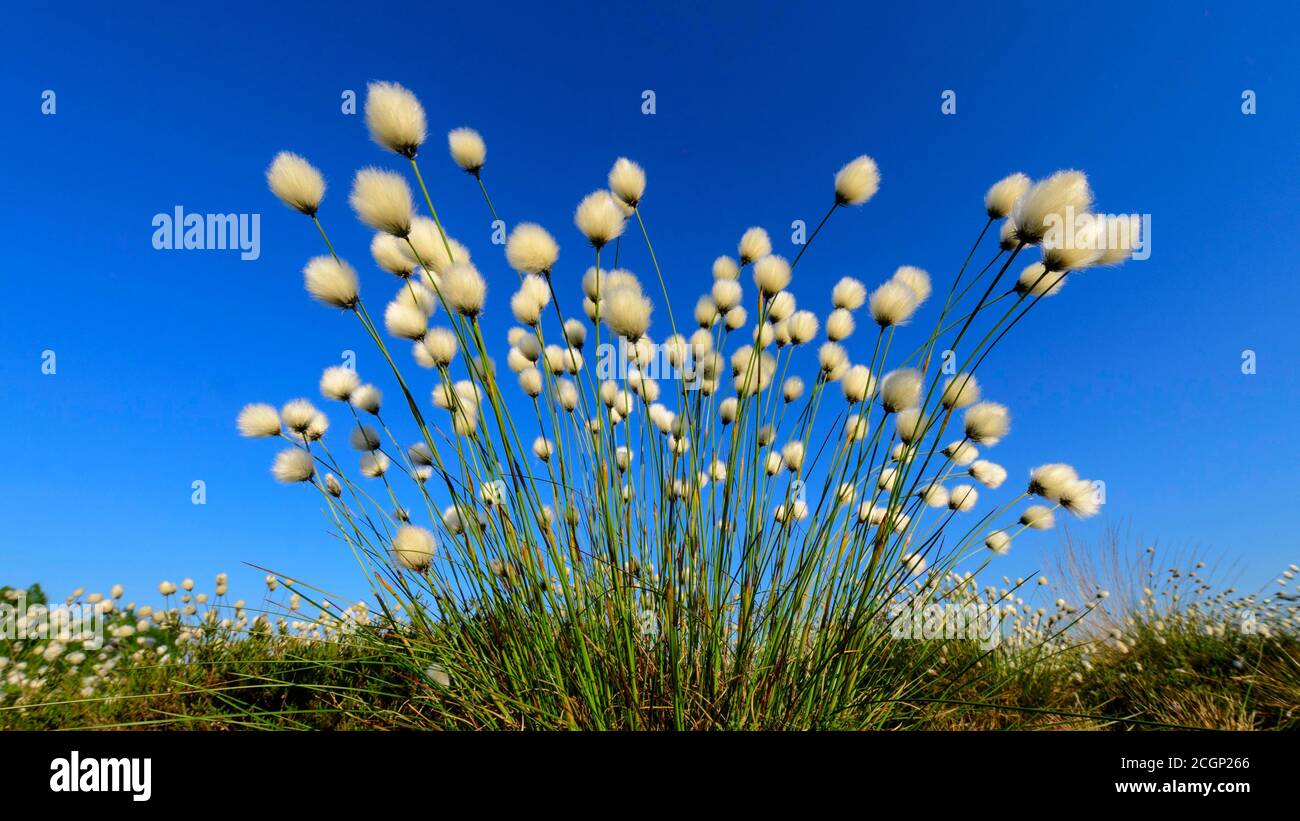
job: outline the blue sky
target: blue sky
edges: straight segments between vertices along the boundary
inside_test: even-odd
[[[6,251],[0,345],[7,469],[0,472],[0,583],[42,582],[55,593],[125,582],[132,597],[150,598],[158,580],[231,572],[233,593],[258,596],[262,574],[242,562],[265,564],[345,593],[362,591],[354,563],[327,534],[313,494],[272,484],[267,471],[272,448],[236,438],[232,419],[243,402],[314,396],[320,369],[356,349],[359,370],[395,394],[354,321],[310,303],[302,290],[300,266],[320,249],[309,223],[271,198],[261,174],[278,149],[299,150],[322,168],[331,186],[322,215],[341,252],[363,270],[363,292],[385,294],[393,285],[368,262],[367,235],[344,204],[352,171],[365,164],[399,167],[368,140],[361,117],[341,113],[341,93],[380,78],[404,82],[424,100],[433,135],[421,162],[449,231],[473,247],[502,310],[512,275],[488,240],[488,216],[476,187],[445,155],[441,134],[458,125],[477,127],[490,147],[485,175],[503,219],[541,221],[561,242],[560,290],[573,294],[589,257],[570,214],[620,154],[637,159],[650,174],[644,211],[681,314],[694,303],[716,254],[730,253],[748,225],[764,225],[787,256],[790,221],[820,218],[836,167],[863,152],[882,167],[881,193],[863,209],[838,213],[799,266],[793,291],[821,313],[830,284],[848,274],[878,285],[901,263],[923,266],[944,286],[982,223],[983,189],[1012,170],[1039,176],[1069,166],[1089,171],[1101,211],[1152,214],[1151,259],[1075,277],[1060,297],[1038,306],[984,366],[985,393],[1012,406],[1014,432],[993,454],[1019,482],[1034,463],[1065,460],[1107,483],[1105,515],[1077,529],[1086,536],[1113,522],[1165,544],[1195,544],[1240,562],[1246,582],[1265,583],[1300,554],[1292,521],[1300,293],[1293,246],[1300,220],[1300,74],[1292,40],[1300,14],[1280,4],[1087,4],[1087,12],[1011,2],[980,8],[681,4],[654,11],[574,3],[392,12],[323,2],[293,8],[133,6],[59,13],[9,9],[0,74]],[[189,211],[261,214],[261,257],[243,262],[236,251],[155,251],[151,219],[180,205]],[[1036,570],[1056,533],[1022,540],[1004,566],[1010,575]],[[624,264],[650,276],[643,245],[628,243]],[[1241,374],[1244,349],[1257,352],[1258,373]],[[956,91],[957,114],[941,114],[941,93]],[[207,504],[191,504],[192,481],[206,482]],[[1242,114],[1243,90],[1256,92],[1258,113]],[[44,90],[56,92],[57,114],[41,114]],[[56,352],[57,374],[41,374],[44,350]],[[657,113],[640,113],[645,89],[656,92]]]

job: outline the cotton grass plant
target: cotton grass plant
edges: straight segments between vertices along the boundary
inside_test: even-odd
[[[754,226],[712,264],[712,283],[693,305],[672,305],[646,218],[654,203],[646,169],[623,157],[574,211],[576,233],[537,221],[514,224],[503,251],[450,237],[421,169],[428,137],[426,114],[414,94],[394,83],[374,83],[364,106],[371,138],[395,160],[357,171],[347,200],[356,218],[375,231],[369,250],[377,271],[348,261],[327,230],[347,214],[325,211],[323,176],[298,154],[280,153],[266,174],[275,196],[310,219],[323,246],[302,270],[307,292],[324,306],[351,314],[384,359],[387,396],[353,372],[329,367],[320,378],[321,407],[306,399],[246,406],[237,419],[242,435],[281,441],[271,473],[318,496],[333,531],[370,582],[375,603],[371,638],[412,671],[437,671],[432,710],[467,727],[624,728],[879,726],[926,678],[929,655],[893,663],[910,645],[890,636],[890,605],[911,596],[967,601],[969,578],[1062,516],[1091,517],[1101,506],[1095,486],[1066,463],[1008,471],[989,452],[1011,432],[1011,411],[983,395],[980,380],[989,355],[1025,314],[1059,293],[1069,274],[1124,261],[1139,238],[1091,213],[1092,191],[1082,172],[1061,171],[1037,182],[1014,173],[989,188],[968,255],[939,281],[910,264],[875,282],[842,277],[826,300],[800,277],[820,232],[863,219],[880,186],[880,170],[864,155],[837,171],[825,215],[792,260],[775,253],[766,231]],[[477,185],[492,216],[486,144],[476,131],[457,127],[447,137],[451,158]],[[1061,223],[1081,218],[1086,248],[1057,241]],[[509,311],[515,325],[504,340],[487,333],[484,318]],[[940,367],[944,349],[960,352],[956,371]],[[622,267],[643,244],[640,274]]]

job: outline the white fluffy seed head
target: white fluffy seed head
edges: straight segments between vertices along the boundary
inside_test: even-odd
[[[719,417],[722,423],[726,425],[733,423],[737,415],[737,398],[730,397],[723,400],[719,403],[718,410]]]
[[[509,264],[517,270],[525,273],[538,274],[548,273],[558,260],[559,250],[558,244],[545,229],[535,223],[521,223],[512,230],[506,244],[506,254]]]
[[[263,403],[247,404],[240,412],[237,418],[237,428],[242,436],[253,438],[264,438],[278,436],[281,431],[281,427],[279,414],[273,406]]]
[[[738,279],[740,272],[740,267],[733,258],[723,255],[716,258],[712,267],[712,275],[715,280],[733,280]]]
[[[349,442],[352,447],[359,451],[376,451],[381,445],[381,440],[377,431],[373,428],[363,425],[358,425],[350,431]]]
[[[318,209],[325,192],[326,184],[320,172],[301,156],[287,151],[282,151],[276,155],[266,173],[267,183],[273,194],[288,206],[306,215],[314,215]]]
[[[865,286],[857,279],[850,277],[843,277],[832,288],[832,305],[838,309],[845,309],[851,311],[859,309],[865,302],[867,296]]]
[[[864,401],[875,390],[875,380],[869,368],[863,365],[855,365],[847,369],[841,378],[841,386],[846,400],[850,403],[858,403]]]
[[[1091,480],[1083,479],[1077,479],[1067,485],[1060,495],[1058,502],[1064,508],[1080,518],[1086,518],[1094,515],[1099,512],[1101,505],[1100,495],[1095,485]]]
[[[1010,426],[1010,416],[1008,408],[1004,405],[985,401],[971,406],[966,410],[964,418],[964,427],[967,438],[977,443],[993,445],[1006,435]]]
[[[646,185],[646,176],[644,170],[636,163],[624,157],[620,157],[615,162],[608,176],[609,189],[617,198],[630,207],[635,208],[643,197]]]
[[[742,296],[742,289],[738,280],[715,280],[711,292],[712,299],[719,312],[724,312],[738,305]]]
[[[791,376],[786,379],[782,386],[782,390],[784,401],[788,403],[796,401],[803,395],[805,387],[802,379],[797,376]]]
[[[521,390],[530,397],[535,398],[541,394],[543,383],[543,378],[540,370],[534,367],[530,367],[520,372],[518,379]]]
[[[1017,172],[1011,174],[995,183],[988,190],[985,197],[986,212],[990,219],[998,219],[1007,217],[1011,214],[1019,200],[1028,189],[1031,183],[1029,179],[1025,174]]]
[[[1005,555],[1009,552],[1011,545],[1011,538],[1005,531],[996,531],[988,535],[985,540],[985,545],[994,553],[998,555]]]
[[[476,316],[483,311],[486,294],[486,283],[475,267],[467,262],[457,262],[448,267],[441,277],[440,290],[442,296],[453,310],[464,316]]]
[[[477,176],[484,165],[487,151],[485,143],[481,135],[476,130],[466,127],[461,127],[448,132],[448,143],[450,155],[456,164],[468,173]]]
[[[895,413],[919,405],[924,380],[920,371],[912,368],[903,368],[892,371],[884,376],[881,383],[881,401],[886,412]]]
[[[403,238],[410,235],[414,210],[411,192],[406,180],[398,174],[370,167],[357,171],[349,198],[349,203],[361,221],[373,228]]]
[[[445,328],[434,328],[427,332],[422,342],[422,346],[428,355],[430,360],[434,366],[445,367],[449,365],[456,355],[458,348],[458,342],[454,332]]]
[[[382,392],[372,384],[363,384],[354,391],[350,399],[351,404],[356,408],[364,412],[372,414],[378,414],[382,401]]]
[[[835,178],[835,194],[836,202],[841,205],[861,205],[870,199],[878,191],[880,178],[878,168],[874,160],[864,154],[849,162],[838,171]]]
[[[643,296],[639,289],[624,285],[611,288],[608,294],[602,294],[603,318],[608,327],[615,333],[620,335],[635,343],[644,335],[649,325],[652,308],[650,301]]]
[[[803,443],[798,440],[794,440],[787,443],[781,450],[781,457],[782,465],[789,471],[793,473],[798,473],[802,466],[805,454],[805,449]]]
[[[868,420],[865,416],[859,415],[853,415],[846,420],[845,427],[845,434],[846,440],[850,442],[859,441],[865,438],[869,432],[869,425]]]
[[[825,378],[831,381],[835,381],[842,377],[849,366],[847,354],[842,346],[833,342],[826,342],[818,350],[818,360],[820,369]]]
[[[999,232],[999,246],[1004,251],[1009,251],[1014,249],[1019,245],[1019,241],[1016,237],[1017,232],[1014,219],[1009,217],[1002,222]]]
[[[602,189],[586,196],[580,203],[575,212],[575,224],[593,246],[599,249],[622,234],[625,226],[625,218],[624,213],[610,192]]]
[[[724,323],[729,331],[737,330],[743,326],[747,319],[747,311],[741,306],[736,306],[727,311],[723,316]]]
[[[996,489],[1001,486],[1007,477],[1007,471],[1001,465],[982,459],[972,463],[968,471],[972,478],[989,489]]]
[[[1067,231],[1062,228],[1055,227],[1046,234],[1042,242],[1043,262],[1045,268],[1052,272],[1063,272],[1079,270],[1093,266],[1102,257],[1102,233],[1105,229],[1104,221],[1090,213],[1077,216],[1072,231]]]
[[[370,248],[372,256],[378,267],[387,272],[403,278],[409,277],[417,266],[410,256],[405,241],[382,231],[376,233],[372,239]]]
[[[582,349],[585,343],[587,336],[587,330],[586,326],[576,319],[571,318],[565,321],[563,327],[564,337],[570,347],[577,349]]]
[[[891,280],[878,287],[870,296],[869,309],[874,321],[883,328],[904,324],[910,319],[918,304],[916,293],[909,287],[903,283]]]
[[[1068,464],[1060,463],[1050,463],[1036,467],[1030,471],[1030,478],[1027,490],[1029,494],[1042,497],[1057,502],[1069,486],[1079,478],[1074,468]]]
[[[951,443],[944,448],[943,452],[945,456],[949,457],[953,464],[960,466],[967,466],[973,463],[977,458],[979,454],[978,449],[965,440]]]
[[[577,405],[579,400],[579,394],[576,385],[571,381],[567,379],[559,379],[556,384],[556,388],[557,400],[563,409],[568,412],[573,412]]]
[[[1041,530],[1051,529],[1055,523],[1055,517],[1052,509],[1044,505],[1031,505],[1022,512],[1019,522],[1029,528]]]
[[[769,299],[767,309],[767,319],[774,323],[779,323],[789,318],[796,311],[796,299],[789,291],[782,291],[775,294]]]
[[[968,407],[978,401],[980,397],[980,389],[978,383],[973,374],[963,373],[947,378],[940,399],[942,405],[949,410]]]
[[[763,296],[770,297],[785,289],[789,285],[791,278],[791,269],[789,263],[781,256],[769,254],[755,261],[753,273],[754,281]]]
[[[318,256],[309,260],[303,271],[305,287],[312,296],[324,304],[334,307],[349,309],[355,306],[358,298],[358,280],[355,270],[345,262],[335,259],[331,256]]]
[[[540,460],[544,462],[549,461],[555,449],[554,443],[550,440],[542,436],[538,436],[534,441],[532,445],[532,450],[535,456]]]
[[[296,399],[288,402],[281,408],[280,415],[285,427],[292,431],[301,434],[309,429],[318,411],[310,402],[304,399]]]
[[[1018,201],[1012,215],[1016,228],[1016,240],[1030,245],[1039,243],[1052,227],[1073,220],[1075,216],[1089,211],[1092,205],[1093,197],[1086,176],[1082,172],[1069,170],[1057,172],[1047,178],[1032,185]]]
[[[898,437],[904,444],[912,444],[920,440],[925,434],[929,419],[917,408],[913,407],[900,411],[895,418],[895,425]]]
[[[950,500],[950,495],[948,490],[940,484],[931,484],[920,490],[916,494],[928,507],[935,508],[939,508],[948,507]]]
[[[404,525],[397,530],[392,543],[392,553],[395,560],[404,568],[418,572],[426,570],[430,567],[436,548],[436,541],[434,535],[423,527]]]
[[[826,323],[826,330],[827,338],[832,341],[839,341],[847,338],[853,333],[855,326],[853,316],[849,310],[842,308],[835,308],[828,317]]]
[[[1015,287],[1016,292],[1025,295],[1039,297],[1047,297],[1056,295],[1064,287],[1067,277],[1065,272],[1048,272],[1046,266],[1040,262],[1035,262],[1026,267],[1019,277]]]
[[[274,459],[272,466],[272,474],[276,480],[286,484],[309,481],[315,474],[314,458],[307,451],[297,448],[289,448],[279,452]]]
[[[364,108],[366,120],[372,139],[381,146],[408,158],[414,158],[426,137],[426,121],[424,109],[414,94],[399,84],[386,82],[374,82],[369,84],[367,97]]]
[[[412,261],[425,267],[425,273],[431,284],[436,285],[439,277],[453,263],[471,263],[470,251],[452,237],[445,237],[435,221],[427,217],[417,216],[412,219],[409,240],[411,248],[403,246],[408,254],[414,249],[415,257]]]
[[[803,344],[813,339],[816,335],[819,327],[819,323],[815,315],[810,311],[803,310],[794,312],[787,321],[787,327],[791,342],[796,345]]]
[[[738,245],[738,252],[741,266],[754,262],[771,254],[772,245],[767,233],[762,227],[751,227],[744,232]]]
[[[1000,465],[983,459],[973,462],[968,470],[969,475],[981,484],[990,489],[995,489],[1001,486],[1007,477],[1007,471]]]
[[[363,454],[359,461],[359,469],[362,475],[368,478],[379,478],[386,473],[391,463],[388,457],[382,452],[375,451]]]
[[[893,275],[892,280],[905,285],[913,291],[918,305],[924,302],[932,294],[931,278],[927,272],[915,266],[904,265],[899,267]]]
[[[1104,247],[1096,264],[1104,266],[1117,265],[1130,257],[1142,241],[1142,217],[1137,214],[1122,214],[1096,218],[1102,220],[1099,237],[1104,239]]]
[[[396,337],[412,340],[418,340],[424,337],[427,330],[428,318],[424,311],[410,304],[395,300],[387,305],[384,316],[385,327],[389,334]]]
[[[360,380],[355,370],[346,366],[330,366],[323,371],[319,384],[320,391],[325,398],[341,401],[347,401],[354,390],[360,386]]]
[[[950,491],[948,506],[952,509],[959,512],[967,512],[973,509],[978,502],[979,494],[976,488],[969,484],[955,485]]]

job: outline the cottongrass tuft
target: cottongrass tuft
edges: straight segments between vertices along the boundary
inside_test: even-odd
[[[636,207],[644,195],[646,184],[646,174],[640,165],[626,158],[620,157],[615,162],[608,176],[608,183],[610,191],[622,202],[632,208]]]
[[[431,565],[436,549],[436,540],[433,534],[425,528],[411,525],[404,525],[398,529],[393,539],[392,552],[395,559],[403,567],[409,570],[420,572],[428,570]]]
[[[463,127],[454,129],[448,133],[448,142],[450,154],[455,163],[468,173],[478,176],[485,162],[487,150],[482,136],[472,128]]]
[[[268,438],[280,435],[281,427],[279,414],[273,406],[263,403],[247,404],[240,412],[237,418],[237,427],[242,436],[253,438]]]
[[[878,168],[874,160],[864,155],[849,162],[838,171],[835,178],[835,194],[836,202],[841,205],[861,205],[873,197],[879,188],[880,176]]]
[[[273,461],[272,470],[275,479],[283,483],[289,484],[310,481],[315,474],[315,466],[313,457],[306,451],[296,448],[289,448],[278,453]]]
[[[427,135],[426,119],[424,109],[414,94],[400,84],[388,82],[374,82],[369,84],[364,109],[366,122],[373,140],[380,145],[405,157],[414,158]]]
[[[314,216],[318,210],[326,189],[325,181],[320,172],[301,156],[287,151],[283,151],[276,155],[266,173],[268,186],[275,195],[288,206],[308,216]]]
[[[574,223],[593,246],[599,249],[622,234],[625,226],[624,214],[612,195],[607,190],[600,190],[587,195],[580,203],[575,212]]]
[[[506,256],[511,266],[521,272],[532,274],[548,274],[558,260],[559,248],[553,237],[542,227],[533,223],[520,223],[511,232],[506,243]]]
[[[312,296],[323,303],[337,308],[350,309],[356,305],[359,295],[358,277],[354,269],[347,263],[329,256],[318,256],[309,260],[303,271],[305,287]]]
[[[360,220],[371,227],[399,238],[406,238],[411,232],[414,209],[411,192],[406,180],[398,174],[371,167],[357,171],[349,198],[349,202]]]

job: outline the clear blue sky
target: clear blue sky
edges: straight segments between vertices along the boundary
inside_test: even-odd
[[[650,173],[645,212],[681,312],[693,305],[717,253],[731,253],[744,227],[763,224],[787,255],[790,220],[820,218],[836,167],[864,151],[880,162],[882,191],[864,210],[838,214],[799,267],[794,293],[821,314],[830,283],[847,274],[877,285],[901,263],[926,267],[943,287],[981,224],[983,189],[1008,172],[1089,171],[1102,211],[1152,214],[1151,259],[1076,277],[1060,297],[1038,306],[983,369],[987,394],[1012,406],[1014,433],[992,453],[1019,485],[1031,465],[1061,459],[1108,483],[1104,517],[1167,544],[1197,544],[1241,560],[1247,580],[1262,583],[1300,555],[1293,517],[1300,289],[1294,245],[1300,229],[1300,74],[1293,41],[1300,14],[1283,4],[1000,3],[797,8],[790,4],[682,4],[674,10],[624,12],[616,4],[490,4],[478,10],[321,3],[274,11],[258,6],[123,5],[72,12],[9,8],[0,60],[5,211],[0,424],[8,432],[0,481],[0,583],[42,582],[55,593],[125,582],[132,597],[152,598],[157,580],[231,572],[233,593],[257,597],[262,574],[241,564],[255,561],[348,593],[363,590],[352,561],[326,533],[314,494],[273,484],[267,472],[273,448],[236,438],[232,420],[244,402],[315,396],[320,369],[354,348],[360,371],[395,393],[355,323],[308,301],[299,269],[320,247],[307,222],[272,199],[261,178],[270,157],[285,147],[310,156],[332,183],[322,215],[342,252],[363,270],[363,291],[387,294],[393,283],[369,264],[366,233],[344,205],[351,173],[362,164],[397,165],[368,141],[361,117],[341,114],[340,93],[379,78],[404,82],[424,100],[433,136],[422,162],[449,231],[471,245],[494,287],[498,339],[511,275],[487,239],[488,219],[477,189],[446,157],[441,134],[461,124],[479,128],[490,146],[485,175],[503,219],[542,221],[561,241],[561,291],[590,263],[570,214],[620,154],[637,159]],[[261,213],[261,258],[242,262],[234,252],[154,251],[151,218],[178,205],[192,211]],[[1032,571],[1055,533],[1021,539],[1004,566],[1011,575]],[[626,265],[649,276],[643,245],[627,244]],[[1242,350],[1257,351],[1258,374],[1241,374]],[[957,115],[940,114],[943,90],[957,92]],[[193,480],[207,482],[207,505],[190,504]],[[656,115],[640,114],[643,89],[657,93]],[[1242,90],[1257,93],[1258,114],[1242,115]],[[41,353],[57,352],[57,375],[41,374]],[[57,93],[57,114],[41,115],[43,90]]]

